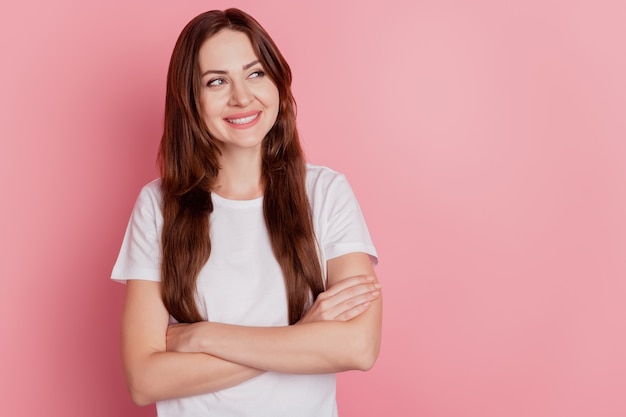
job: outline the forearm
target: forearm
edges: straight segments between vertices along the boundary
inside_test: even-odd
[[[144,405],[163,400],[190,396],[214,392],[235,386],[263,373],[263,371],[206,354],[200,353],[155,352],[140,360],[135,359],[132,363],[125,364],[127,381],[134,402],[140,405]]]
[[[167,331],[167,351],[203,353],[248,367],[270,371],[299,374],[332,373],[355,369],[366,370],[372,367],[379,353],[382,319],[382,297],[368,255],[361,253],[354,253],[329,261],[329,289],[318,297],[303,319],[297,325],[278,327],[251,327],[209,322],[170,326]],[[355,316],[343,318],[344,314]]]
[[[156,401],[195,395],[217,391],[237,385],[262,373],[263,371],[202,353],[180,353],[166,351],[166,337],[169,315],[162,302],[160,284],[155,282],[135,280],[131,280],[127,284],[122,324],[122,332],[121,349],[123,365],[129,389],[134,402],[140,405],[145,405]]]
[[[250,327],[213,323],[201,323],[202,328],[198,330],[194,349],[243,365],[276,372],[305,374],[318,373],[330,373],[356,369],[365,371],[373,366],[379,351],[380,341],[380,321],[381,299],[375,301],[367,312],[356,318],[346,322],[332,321],[324,321],[281,327]]]

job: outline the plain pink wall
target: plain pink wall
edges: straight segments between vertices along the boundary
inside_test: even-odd
[[[175,39],[186,22],[201,11],[234,5],[249,11],[270,31],[293,67],[301,133],[310,159],[347,173],[359,198],[381,256],[378,272],[385,286],[384,346],[375,369],[368,373],[350,373],[340,376],[339,399],[343,416],[513,417],[522,416],[625,416],[626,410],[626,56],[624,49],[626,10],[624,1],[370,1],[366,2],[214,1],[65,2],[4,2],[0,8],[0,275],[1,279],[0,405],[5,416],[151,416],[154,409],[134,407],[126,393],[119,364],[118,331],[123,287],[108,280],[138,188],[156,175],[154,160],[160,134],[166,67]]]

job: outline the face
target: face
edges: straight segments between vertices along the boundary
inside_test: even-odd
[[[211,136],[220,142],[222,150],[228,152],[242,149],[259,148],[263,139],[275,123],[279,109],[279,92],[273,81],[265,74],[265,70],[254,52],[250,41],[245,33],[224,29],[205,41],[199,52],[199,63],[201,75],[201,94],[202,116]]]

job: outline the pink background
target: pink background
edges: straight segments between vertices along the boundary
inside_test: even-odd
[[[134,1],[84,2],[80,1],[3,2],[0,8],[0,270],[1,282],[0,403],[5,416],[152,416],[153,408],[135,408],[126,392],[119,364],[118,333],[123,287],[108,280],[135,197],[141,185],[155,177],[155,156],[160,135],[166,67],[175,39],[186,22],[201,11],[234,5],[249,11],[267,27],[293,67],[301,133],[310,160],[346,172],[359,198],[381,256],[378,272],[385,286],[384,344],[377,366],[369,373],[347,373],[340,376],[339,399],[342,416],[514,417],[519,416],[626,416],[626,54],[626,4],[622,1],[330,1]]]

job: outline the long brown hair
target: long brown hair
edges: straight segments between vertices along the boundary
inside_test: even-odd
[[[240,31],[247,35],[259,60],[279,91],[280,105],[277,120],[262,142],[262,180],[264,187],[263,212],[274,254],[284,274],[287,291],[289,323],[294,324],[302,317],[310,301],[324,290],[323,280],[305,185],[306,173],[305,161],[296,127],[295,103],[291,90],[291,69],[271,38],[255,19],[238,9],[205,12],[189,22],[180,34],[171,57],[167,79],[164,130],[159,151],[159,162],[162,180],[164,224],[162,234],[162,260],[161,269],[163,301],[170,314],[178,321],[189,323],[203,320],[196,303],[196,282],[199,272],[210,257],[209,216],[213,210],[211,191],[220,168],[218,160],[220,151],[201,118],[198,51],[207,39],[225,29]]]

